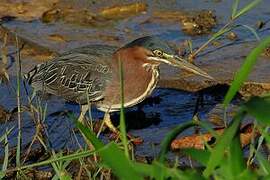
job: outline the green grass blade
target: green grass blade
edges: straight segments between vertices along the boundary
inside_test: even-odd
[[[244,104],[244,107],[249,114],[256,118],[257,121],[264,123],[268,125],[270,125],[270,96],[267,96],[263,97],[252,97],[249,101]]]
[[[99,139],[97,139],[93,132],[84,126],[79,122],[76,122],[77,126],[85,136],[93,145],[99,152],[98,153],[102,159],[103,163],[107,166],[111,168],[113,172],[114,173],[121,179],[132,179],[136,180],[139,179],[143,179],[143,177],[138,174],[135,170],[131,162],[126,156],[124,152],[114,143],[111,143],[105,146],[104,145]]]
[[[193,126],[195,126],[197,125],[196,121],[191,121],[187,122],[177,126],[172,130],[168,133],[164,139],[161,144],[161,149],[158,157],[158,161],[161,163],[163,163],[165,159],[166,153],[169,151],[170,147],[171,141],[176,138],[176,136],[185,130]]]
[[[2,171],[6,171],[8,166],[9,151],[9,145],[7,135],[8,132],[6,130],[5,137],[5,148],[3,149],[5,149],[4,153],[5,151],[4,161],[2,167]]]
[[[161,171],[159,172],[155,172],[157,173],[153,175],[152,179],[159,179],[163,180],[164,179],[181,180],[199,180],[204,179],[202,176],[195,171],[188,170],[184,171],[181,170],[177,168],[169,168],[167,167],[163,164],[159,162],[155,161],[154,161],[152,165],[153,167],[154,165],[154,169]]]
[[[268,131],[270,127],[268,127],[264,129],[263,129],[260,127],[258,127],[258,129],[260,133],[264,138],[266,140],[267,144],[270,144],[270,135],[269,135]],[[267,131],[264,130],[267,129]]]
[[[231,19],[234,19],[235,15],[236,15],[239,3],[239,0],[234,0],[232,7],[232,10]]]
[[[248,180],[246,179],[251,180],[258,180],[259,179],[258,175],[253,172],[255,171],[250,171],[249,169],[245,169],[241,175],[236,178],[242,180]]]
[[[146,177],[148,176],[152,177],[152,176],[154,172],[154,167],[152,165],[141,163],[139,163],[135,161],[132,163],[133,168],[134,166],[135,171],[139,173],[140,174],[144,175]]]
[[[6,132],[3,137],[4,137],[5,142],[4,140],[5,145],[4,150],[5,155],[4,156],[4,160],[2,164],[2,168],[0,172],[0,179],[4,178],[5,174],[6,174],[5,171],[6,171],[8,166],[9,150],[9,145],[7,136],[8,132],[8,130],[6,130]]]
[[[120,150],[118,146],[114,143],[112,143],[101,149],[101,150],[99,153],[102,158],[103,162],[109,167],[110,167],[117,176],[122,179],[132,179],[136,180],[143,179],[143,177],[138,174],[135,170],[131,163],[131,161],[129,161],[122,150]]]
[[[239,130],[236,136],[235,135],[230,145],[229,156],[229,161],[230,172],[234,178],[235,178],[241,174],[246,168],[245,163],[243,158],[243,154],[240,142],[240,135]]]
[[[18,120],[18,130],[17,141],[16,158],[16,166],[19,167],[21,166],[20,158],[21,152],[21,117],[21,95],[20,97],[21,89],[21,85],[20,87],[21,79],[21,61],[19,45],[19,41],[17,35],[17,33],[15,37],[16,43],[16,51],[17,49],[16,58],[16,67],[17,85],[16,94],[18,113],[17,112]]]
[[[126,130],[126,126],[124,112],[124,82],[123,65],[122,61],[118,60],[120,72],[120,81],[121,97],[121,101],[120,118],[120,128],[121,138],[124,148],[125,154],[129,159],[128,143]]]
[[[261,39],[255,29],[247,25],[243,25],[245,24],[241,25],[239,25],[245,27],[247,29],[254,35],[257,40],[257,41],[261,41]]]
[[[211,135],[215,137],[216,138],[220,137],[219,136],[219,134],[212,128],[210,123],[209,122],[199,121],[198,120],[198,125],[205,129],[206,130],[211,133]]]
[[[243,111],[241,111],[234,117],[233,121],[230,126],[226,129],[224,133],[217,141],[217,142],[216,146],[212,149],[210,157],[206,168],[203,173],[203,174],[207,179],[211,175],[217,166],[220,165],[221,162],[223,158],[225,150],[229,147],[228,146],[232,141],[236,133],[239,128],[240,123],[243,118],[244,118],[245,114]]]
[[[209,158],[211,153],[207,150],[190,149],[189,149],[184,149],[183,152],[187,155],[191,156],[191,158],[197,161],[203,165],[204,166],[206,166],[208,161],[209,161]]]
[[[252,2],[248,4],[243,8],[241,10],[240,9],[238,13],[233,16],[233,18],[234,20],[251,10],[261,2],[263,0],[253,0]]]
[[[260,165],[261,170],[266,174],[264,175],[270,175],[270,165],[269,161],[264,158],[260,153],[261,152],[257,152],[256,156],[257,156],[258,161]]]
[[[21,169],[27,169],[35,167],[47,165],[58,161],[67,161],[74,160],[82,158],[87,157],[94,154],[97,151],[93,151],[88,150],[81,152],[77,152],[72,154],[60,157],[54,158],[40,162],[35,163],[23,166],[19,169],[23,170]]]
[[[237,73],[225,97],[225,99],[223,103],[226,108],[240,88],[243,83],[247,78],[252,69],[252,68],[255,64],[258,57],[263,51],[270,43],[270,37],[264,39],[256,48],[251,51],[251,52],[247,57],[244,63],[241,67],[239,71]]]
[[[6,130],[5,134],[3,134],[0,138],[0,142],[4,141],[6,136],[8,136],[14,128],[13,126],[12,128],[11,128],[7,130]]]

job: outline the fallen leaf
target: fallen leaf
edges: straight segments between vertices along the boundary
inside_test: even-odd
[[[147,10],[147,5],[144,3],[134,3],[132,4],[119,6],[109,7],[102,10],[98,14],[98,16],[100,16],[104,18],[109,19],[126,18],[124,17],[135,15],[139,13],[144,12]]]
[[[7,0],[1,0],[0,3],[0,18],[9,16],[10,17],[15,17],[19,19],[19,20],[28,21],[35,20],[33,19],[38,19],[42,16],[43,12],[47,11],[53,7],[59,0],[41,0],[43,1],[37,0],[32,0],[28,1],[20,0],[13,1]]]
[[[177,150],[191,148],[200,149],[204,149],[205,147],[205,143],[207,143],[210,145],[214,145],[216,142],[216,138],[210,133],[206,133],[204,134],[196,134],[179,138],[172,141],[171,145],[171,149],[173,150]],[[241,128],[240,137],[241,146],[244,147],[250,143],[253,135],[253,128],[253,124],[248,124]],[[215,131],[218,135],[222,135],[224,131],[224,128],[218,128],[220,129],[216,129]],[[258,132],[254,133],[254,134],[257,138],[258,134],[259,136]]]

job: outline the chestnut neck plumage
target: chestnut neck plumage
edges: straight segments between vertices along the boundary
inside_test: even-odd
[[[118,73],[114,73],[111,81],[107,85],[104,95],[104,100],[97,105],[100,110],[105,111],[117,111],[121,108],[120,92],[121,94],[120,85],[120,77],[119,60],[122,64],[123,72],[124,98],[124,107],[130,107],[137,104],[141,102],[150,95],[156,86],[159,78],[159,72],[157,63],[150,62],[146,59],[148,52],[142,48],[136,47],[130,47],[132,48],[121,49],[114,54],[113,59],[111,63],[113,71]]]

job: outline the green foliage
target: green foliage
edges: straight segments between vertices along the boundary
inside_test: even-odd
[[[184,149],[183,152],[188,155],[195,160],[201,164],[201,165],[206,166],[207,166],[207,162],[209,161],[209,156],[210,158],[211,152],[209,150],[205,150],[191,149]]]
[[[270,124],[270,96],[268,95],[269,96],[257,97],[253,97],[248,101],[244,104],[244,107],[247,112],[254,117],[260,122],[265,124],[269,126]]]
[[[230,167],[230,174],[233,179],[235,179],[241,175],[244,170],[246,170],[246,166],[244,161],[243,154],[240,142],[240,132],[238,131],[236,135],[233,137],[232,142],[231,142],[229,147],[228,162],[228,167]]]
[[[177,134],[178,135],[185,130],[193,126],[195,126],[197,125],[196,121],[190,121],[192,122],[187,122],[183,124],[177,126],[170,132],[169,132],[162,142],[161,145],[161,149],[158,159],[160,160],[158,161],[162,163],[164,162],[166,153],[169,151],[170,147],[171,141],[176,138]]]
[[[235,117],[232,123],[220,138],[217,143],[213,150],[212,149],[211,154],[205,170],[204,169],[203,175],[208,178],[213,172],[217,166],[221,164],[221,162],[223,159],[225,151],[228,147],[229,143],[230,145],[236,133],[239,128],[240,123],[243,118],[244,114],[241,112],[235,116]]]
[[[99,140],[95,137],[91,130],[85,127],[77,121],[77,125],[84,134],[88,139],[88,140],[92,142],[98,153],[102,159],[102,164],[106,167],[112,169],[115,174],[121,179],[132,179],[136,180],[139,179],[143,179],[146,177],[150,177],[154,179],[165,179],[169,178],[174,179],[203,179],[200,175],[194,171],[189,171],[183,172],[176,168],[169,168],[165,166],[165,164],[155,161],[150,165],[145,164],[132,161],[128,159],[123,150],[113,142],[105,145]]]
[[[122,150],[114,143],[113,142],[108,144],[109,145],[104,145],[95,135],[95,134],[78,122],[77,123],[78,128],[82,131],[86,138],[92,143],[96,150],[98,150],[103,162],[107,167],[111,168],[116,175],[122,179],[141,179],[139,174],[135,170],[131,163],[131,162]]]
[[[53,168],[56,173],[52,179],[53,180],[58,180],[56,179],[65,180],[69,180],[73,179],[71,177],[66,170],[67,167],[71,161],[69,160],[67,161],[59,161],[53,162],[51,163]],[[55,158],[64,156],[62,154],[62,153],[57,154],[57,156],[53,151],[53,157]]]
[[[263,0],[254,0],[248,4],[240,10],[237,13],[237,9],[239,4],[239,0],[235,0],[232,7],[232,12],[231,19],[234,20],[241,16],[245,14],[249,11],[255,8],[255,6],[256,6]]]
[[[247,57],[244,63],[239,70],[236,75],[233,82],[232,83],[228,92],[225,97],[224,104],[225,107],[227,107],[237,92],[240,88],[243,83],[247,78],[256,62],[258,57],[270,43],[270,37],[264,39],[256,48],[251,51],[251,52]]]
[[[269,177],[270,175],[270,165],[269,161],[268,161],[261,155],[262,154],[258,152],[257,155],[258,160],[260,165],[261,171],[264,173],[262,174]]]
[[[120,99],[121,97],[121,102],[120,119],[120,127],[121,137],[124,147],[126,156],[129,158],[128,145],[126,129],[125,119],[124,112],[124,84],[123,80],[124,76],[123,71],[123,67],[122,60],[121,62],[119,58],[118,62],[119,64],[120,74],[119,72],[120,76],[120,83],[121,95]]]

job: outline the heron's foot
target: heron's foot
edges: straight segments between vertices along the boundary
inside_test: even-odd
[[[100,132],[105,132],[107,128],[102,121],[95,121],[93,124],[93,129],[96,134]]]
[[[134,136],[128,133],[127,132],[127,137],[129,141],[135,145],[139,145],[143,143],[143,139],[142,138],[138,136]],[[121,136],[119,131],[117,132],[111,132],[109,136],[109,139],[116,141],[119,141]]]
[[[127,132],[127,136],[130,141],[135,145],[139,145],[143,143],[143,139],[142,138],[138,136],[134,136],[128,133]]]

